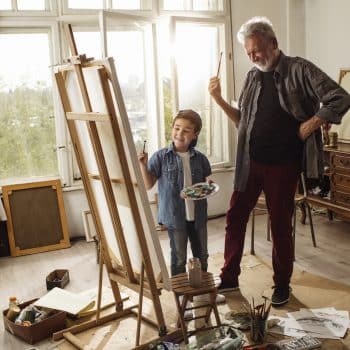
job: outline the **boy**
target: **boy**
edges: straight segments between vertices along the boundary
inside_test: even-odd
[[[187,250],[187,242],[190,241],[193,256],[200,258],[202,271],[207,271],[208,264],[207,233],[207,199],[194,201],[181,198],[180,193],[183,188],[199,182],[204,182],[211,173],[210,164],[206,156],[194,148],[197,143],[198,136],[202,127],[200,115],[192,110],[180,110],[174,119],[172,126],[172,143],[169,147],[159,150],[152,156],[147,164],[148,157],[147,153],[141,152],[138,157],[144,182],[147,190],[151,189],[158,180],[158,192],[159,204],[158,221],[167,227],[170,241],[171,259],[171,276],[186,272]],[[225,302],[225,296],[218,294],[216,299],[217,303]],[[190,319],[193,311],[187,310],[184,317]]]
[[[208,263],[207,236],[207,199],[195,201],[182,199],[179,194],[183,188],[199,182],[203,182],[211,173],[210,164],[206,156],[194,148],[202,126],[200,115],[192,110],[181,110],[173,120],[172,129],[172,144],[168,147],[158,151],[148,160],[148,153],[141,152],[138,157],[144,182],[147,190],[151,189],[158,179],[158,190],[159,206],[158,221],[167,227],[170,241],[171,259],[171,276],[186,272],[187,252],[187,242],[190,241],[193,256],[200,259],[203,272],[207,270]]]

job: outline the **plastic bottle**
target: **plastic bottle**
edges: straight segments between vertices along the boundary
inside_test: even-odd
[[[14,321],[20,312],[21,311],[19,307],[18,306],[17,302],[17,298],[13,296],[9,298],[9,308],[7,313],[6,316],[10,321]]]

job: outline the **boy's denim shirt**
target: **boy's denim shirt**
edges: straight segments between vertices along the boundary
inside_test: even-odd
[[[172,143],[168,148],[164,148],[153,154],[148,163],[148,171],[158,179],[158,197],[159,201],[158,216],[158,222],[163,224],[172,229],[181,229],[185,228],[186,219],[185,206],[185,200],[180,197],[180,193],[183,188],[184,178],[182,161],[175,151]],[[192,176],[192,184],[205,181],[207,176],[211,175],[211,169],[210,164],[206,156],[194,148],[190,148],[190,164]],[[195,201],[195,227],[200,228],[207,223],[207,199]]]

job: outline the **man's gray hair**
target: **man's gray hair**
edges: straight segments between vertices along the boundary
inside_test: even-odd
[[[240,43],[244,44],[245,40],[249,37],[259,34],[268,39],[277,39],[271,22],[268,18],[264,17],[257,16],[250,19],[242,25],[237,34],[237,38]]]

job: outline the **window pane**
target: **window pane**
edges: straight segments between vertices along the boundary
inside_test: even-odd
[[[45,0],[17,0],[18,11],[19,10],[40,10],[44,11],[45,9]]]
[[[68,0],[68,8],[75,9],[103,9],[103,0]]]
[[[112,0],[112,8],[117,9],[141,9],[141,5],[140,0]]]
[[[203,126],[197,147],[207,155],[213,163],[218,162],[223,160],[222,123],[221,116],[210,113],[210,109],[211,102],[207,88],[210,77],[216,74],[219,53],[218,40],[219,35],[217,26],[204,26],[192,24],[178,24],[176,28],[176,34],[175,55],[178,77],[178,85],[179,109],[193,109],[199,113],[202,118]]]
[[[193,10],[198,11],[222,11],[223,9],[223,5],[222,0],[193,0]]]
[[[75,32],[74,30],[74,36],[77,48],[78,54],[85,54],[88,58],[92,57],[96,59],[102,58],[101,57],[101,37],[99,32],[93,32],[89,31],[81,32]]]
[[[166,10],[178,10],[199,11],[222,11],[223,9],[223,0],[168,0],[163,0],[163,9]]]
[[[223,9],[223,4],[222,0],[193,0],[193,10],[200,11],[222,11]]]
[[[109,31],[107,35],[108,45],[108,54],[115,58],[115,63],[119,81],[123,95],[135,144],[137,149],[142,148],[143,140],[147,139],[147,125],[146,121],[147,109],[146,102],[145,69],[144,45],[143,31],[126,30],[124,31]]]
[[[12,8],[11,0],[2,0],[0,3],[0,10],[11,10]]]
[[[185,5],[183,0],[163,0],[163,9],[166,10],[185,10]]]
[[[52,84],[49,66],[50,62],[48,35],[43,33],[34,34],[0,34],[0,46],[7,55],[0,55],[0,165],[0,178],[23,177],[57,175],[58,173],[56,153],[55,126],[53,114]]]

